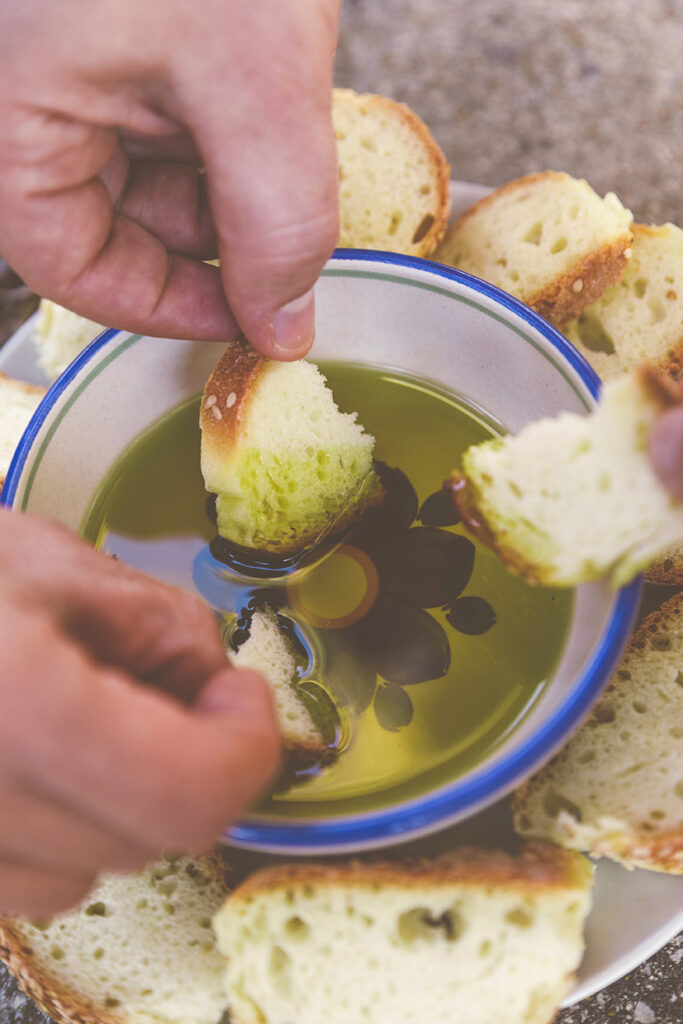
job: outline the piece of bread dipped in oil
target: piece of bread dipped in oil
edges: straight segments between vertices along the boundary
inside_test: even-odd
[[[285,755],[285,765],[279,781],[280,785],[288,783],[291,772],[327,763],[335,757],[335,742],[339,717],[331,698],[321,692],[317,700],[299,684],[298,666],[293,643],[282,629],[276,612],[267,605],[252,613],[248,626],[248,634],[231,654],[231,659],[237,667],[252,669],[262,674],[269,686],[275,707]]]
[[[306,361],[283,363],[270,360],[256,352],[243,338],[232,340],[205,387],[201,404],[200,423],[202,431],[201,466],[207,490],[217,495],[216,509],[218,532],[226,540],[240,546],[286,556],[308,549],[322,538],[346,528],[369,506],[382,500],[383,490],[373,468],[374,439],[356,422],[356,414],[340,413],[318,367]]]
[[[497,553],[509,568],[532,582],[550,586],[570,587],[607,576],[614,587],[622,586],[673,545],[683,541],[683,508],[660,482],[649,457],[649,435],[656,418],[668,407],[683,403],[683,388],[673,383],[658,369],[643,367],[605,384],[598,407],[587,416],[565,413],[527,425],[518,435],[499,438],[469,448],[462,458],[462,471],[454,474],[450,484],[464,523]]]

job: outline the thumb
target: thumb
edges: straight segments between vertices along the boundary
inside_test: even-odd
[[[660,416],[653,426],[650,439],[650,454],[656,472],[663,484],[679,502],[683,502],[683,406],[679,406]]]
[[[263,781],[261,786],[276,773],[280,759],[280,733],[279,724],[270,688],[262,675],[249,669],[237,669],[227,664],[225,670],[214,674],[200,692],[195,704],[195,711],[207,719],[224,733],[227,727],[239,737],[239,746],[246,751],[251,751],[259,764],[257,773]]]
[[[338,180],[336,146],[332,123],[332,72],[336,33],[338,0],[307,0],[293,5],[279,0],[265,0],[257,5],[244,5],[239,31],[245,32],[244,47],[258,55],[258,74],[246,74],[240,83],[239,102],[226,102],[235,68],[228,68],[219,47],[215,63],[203,55],[203,75],[187,80],[183,97],[185,117],[204,160],[210,202],[217,234],[224,288],[233,314],[248,340],[267,357],[288,360],[299,358],[311,347],[314,331],[314,301],[311,289],[338,239]]]

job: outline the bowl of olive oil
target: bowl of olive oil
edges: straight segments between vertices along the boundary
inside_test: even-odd
[[[600,583],[565,591],[534,587],[508,572],[495,556],[467,534],[441,486],[468,446],[558,411],[587,411],[594,405],[598,379],[566,339],[530,310],[490,285],[427,261],[370,252],[339,251],[325,268],[316,289],[317,339],[310,357],[321,367],[341,411],[354,412],[376,440],[376,469],[384,483],[385,500],[301,567],[256,572],[223,559],[199,466],[199,406],[201,390],[222,349],[212,343],[149,338],[107,330],[74,362],[45,398],[20,446],[3,491],[3,501],[28,512],[55,517],[78,530],[95,546],[166,582],[194,591],[212,607],[221,624],[228,654],[245,641],[253,614],[268,605],[296,655],[298,682],[305,699],[326,711],[328,756],[289,772],[249,815],[226,830],[228,842],[273,852],[333,852],[374,847],[431,832],[474,814],[509,791],[552,755],[584,717],[609,676],[629,633],[639,585],[614,593]]]

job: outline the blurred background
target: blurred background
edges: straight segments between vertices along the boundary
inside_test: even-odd
[[[453,178],[497,186],[531,171],[555,169],[585,178],[599,193],[614,190],[639,221],[683,223],[683,0],[368,0],[344,0],[336,72],[336,85],[375,92],[406,102],[427,122],[451,164]]]

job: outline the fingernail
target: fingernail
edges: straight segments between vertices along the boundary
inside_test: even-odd
[[[315,312],[314,289],[312,288],[306,293],[282,307],[274,316],[272,325],[275,347],[289,358],[294,354],[305,354],[309,349],[313,341],[315,330]]]

